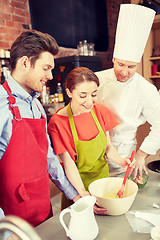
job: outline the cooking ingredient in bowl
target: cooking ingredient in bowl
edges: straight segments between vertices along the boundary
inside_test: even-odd
[[[133,174],[129,177],[128,178],[135,182],[138,186],[140,188],[144,186],[147,182],[149,177],[146,173],[143,172],[142,176],[141,178],[138,174],[134,179],[134,175]]]
[[[117,195],[117,191],[116,193],[106,194],[102,196],[102,198],[109,199],[119,199],[119,196]],[[124,192],[122,197],[120,198],[125,198],[135,193],[131,193],[128,195]]]
[[[143,183],[143,177],[140,177],[140,176],[136,178],[135,177],[134,182],[138,185],[142,185]]]
[[[108,195],[102,196],[102,198],[109,199],[118,199],[119,197],[116,192],[113,196],[113,193],[112,195]],[[121,198],[127,197],[123,195]]]

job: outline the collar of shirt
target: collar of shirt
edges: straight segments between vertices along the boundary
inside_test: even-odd
[[[26,102],[30,102],[34,100],[32,99],[39,97],[40,95],[40,94],[34,91],[30,92],[32,93],[30,94],[23,89],[14,79],[12,76],[10,76],[7,81],[13,95],[13,96],[17,96],[23,100],[28,101]]]

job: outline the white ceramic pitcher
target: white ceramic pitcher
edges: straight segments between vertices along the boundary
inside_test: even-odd
[[[66,232],[66,234],[70,239],[75,240],[93,240],[97,237],[99,230],[94,214],[93,209],[93,207],[96,201],[96,198],[92,196],[86,196],[81,198],[71,206],[71,209],[67,208],[61,211],[59,219]],[[66,213],[70,213],[70,221],[68,226],[68,228],[64,222],[63,218]]]

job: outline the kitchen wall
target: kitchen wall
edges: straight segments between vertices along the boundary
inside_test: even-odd
[[[107,51],[105,52],[96,52],[96,55],[102,58],[102,68],[104,69],[112,67],[112,57],[114,45],[114,41],[115,37],[116,27],[118,16],[120,5],[120,4],[131,3],[131,0],[106,0],[107,4],[107,14],[108,20],[107,18],[108,24],[108,40],[109,46]],[[61,57],[75,54],[77,50],[73,49],[65,49],[61,48],[61,50],[57,56],[57,57]]]
[[[27,0],[0,0],[0,49],[2,48],[6,50],[10,48],[12,43],[15,39],[19,33],[27,29],[31,29],[31,23],[29,7],[29,1]],[[130,0],[106,0],[107,2],[108,29],[109,45],[109,49],[105,52],[96,52],[96,55],[100,56],[102,59],[102,67],[104,68],[108,68],[112,66],[112,56],[114,44],[114,40],[116,28],[117,19],[118,17],[119,7],[121,3],[130,3]],[[77,53],[76,49],[63,48],[63,46],[62,46],[59,53],[56,57],[61,57],[71,55],[73,55]]]
[[[27,29],[31,28],[31,24],[29,7],[28,0],[0,0],[0,49],[4,49],[6,50],[10,48],[12,43],[15,39],[20,33],[21,32]]]

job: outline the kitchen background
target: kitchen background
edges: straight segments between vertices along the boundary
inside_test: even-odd
[[[72,9],[67,10],[63,3],[67,1],[58,0],[58,2],[62,4],[58,4],[56,0],[5,0],[0,0],[0,57],[1,62],[5,59],[5,65],[9,59],[8,51],[19,33],[28,29],[32,29],[35,25],[37,30],[52,31],[52,25],[56,26],[56,30],[63,26],[64,32],[66,28],[61,24],[61,20],[59,17],[63,10],[65,14],[68,14],[66,18],[71,17],[69,14]],[[90,12],[90,19],[88,16],[88,21],[85,26],[82,18],[81,20],[84,31],[92,33],[94,20],[96,23],[96,29],[93,33],[98,33],[97,38],[99,39],[100,43],[95,44],[95,59],[101,59],[101,65],[99,67],[103,69],[112,67],[112,58],[116,27],[120,4],[125,3],[138,3],[139,1],[136,0],[96,0],[82,0],[76,1],[72,0],[68,0],[68,6],[69,8],[72,6],[71,2],[81,2],[81,7],[84,6],[84,10],[81,8],[80,10],[82,14],[90,6],[85,4],[97,3],[98,5],[98,18],[95,12]],[[160,14],[157,14],[152,31],[151,35],[148,41],[145,52],[138,70],[147,80],[153,82],[160,90],[160,75],[150,76],[152,75],[151,71],[152,65],[160,65]],[[68,39],[61,33],[60,37],[53,32],[53,37],[55,37],[61,49],[56,57],[58,65],[58,58],[69,57],[73,58],[78,53],[76,44],[83,39],[79,38],[76,43],[73,48],[65,42],[61,43],[60,40]],[[148,124],[143,131],[143,129],[138,133],[139,143],[140,144],[145,135],[149,130]],[[77,31],[76,27],[71,25],[69,32],[74,27],[75,32],[77,33],[82,31],[81,26]],[[157,50],[157,54],[152,59],[153,50]],[[53,10],[53,14],[51,9],[55,10],[54,6],[56,7],[57,15]],[[90,42],[89,35],[85,39]],[[74,7],[79,6],[74,3]],[[57,10],[58,5],[61,9]],[[94,63],[98,66],[99,62]],[[140,1],[140,2],[150,2],[148,1]],[[94,6],[93,10],[97,10]],[[77,39],[72,36],[74,40]],[[88,29],[90,26],[90,32]],[[89,23],[92,25],[87,25]]]
[[[95,55],[101,60],[101,68],[104,69],[112,67],[112,58],[116,26],[120,4],[125,3],[142,3],[140,4],[156,7],[157,15],[157,20],[154,26],[154,33],[150,34],[153,36],[148,40],[149,44],[146,47],[146,56],[143,62],[143,58],[139,67],[138,72],[144,76],[149,81],[154,82],[158,89],[160,88],[159,76],[152,74],[152,69],[151,65],[155,65],[153,71],[160,72],[158,68],[160,62],[160,58],[151,60],[149,59],[153,54],[154,47],[157,52],[159,58],[160,55],[160,45],[159,41],[160,35],[160,5],[159,0],[155,0],[151,1],[147,0],[87,0],[89,1],[81,0],[76,1],[72,0],[58,0],[60,1],[52,0],[0,0],[0,57],[5,56],[4,50],[10,49],[11,45],[17,36],[21,32],[28,29],[34,28],[43,32],[47,32],[54,36],[60,46],[60,50],[56,58],[60,58],[68,56],[74,56],[78,53],[77,46],[78,42],[86,39],[90,43],[95,43]],[[98,68],[99,69],[92,69],[93,71],[102,70]],[[149,75],[154,75],[153,78]],[[5,62],[7,66],[7,61],[5,61]]]
[[[46,10],[46,4],[49,12],[51,12],[50,8],[57,4],[57,0],[47,1],[43,0],[35,1],[37,0],[32,1],[24,0],[0,0],[0,49],[8,50],[15,39],[20,32],[32,28],[31,17],[30,6],[34,4],[32,2],[37,2],[37,12],[38,10],[38,5],[39,5]],[[108,26],[108,29],[106,29],[107,35],[108,38],[106,42],[106,46],[107,50],[98,52],[97,55],[103,59],[102,64],[103,62],[103,68],[108,68],[112,66],[112,54],[113,50],[117,19],[118,17],[119,7],[121,3],[129,3],[132,1],[126,0],[121,1],[119,0],[106,0],[106,19],[102,19],[102,16],[100,15],[101,19],[99,20],[104,22],[104,26]],[[76,48],[71,48],[62,46],[59,44],[61,46],[59,54],[55,57],[61,57],[73,55],[78,52]],[[46,19],[42,19],[46,25],[51,25]],[[54,22],[58,26],[58,20]],[[45,12],[46,16],[49,13]],[[101,32],[100,28],[98,32]],[[52,5],[49,3],[51,1]],[[51,18],[55,16],[50,16]],[[101,10],[104,12],[104,9]],[[98,3],[101,1],[97,1]],[[54,32],[53,35],[54,37]]]

